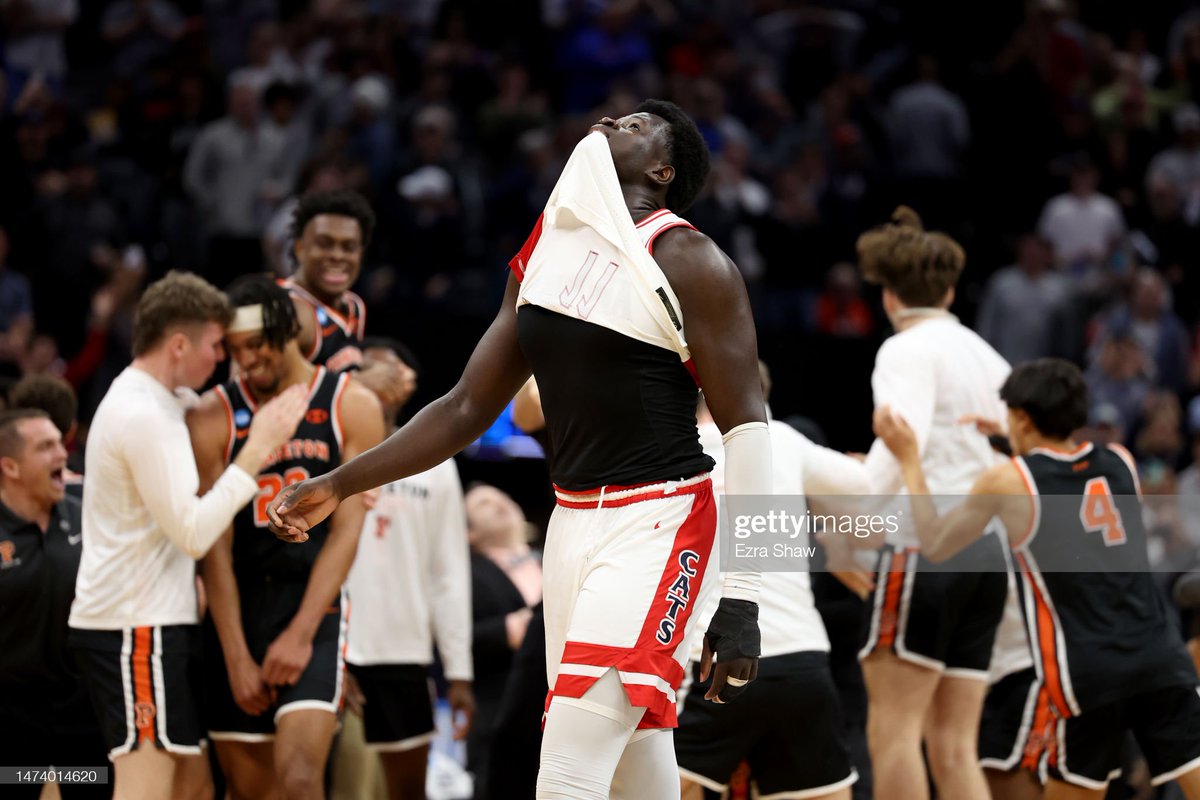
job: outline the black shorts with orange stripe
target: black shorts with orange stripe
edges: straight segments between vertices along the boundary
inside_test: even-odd
[[[880,551],[875,587],[867,602],[860,660],[874,652],[890,652],[905,661],[953,675],[986,680],[996,631],[1004,611],[1008,588],[1002,545],[997,536],[987,535],[945,563],[935,564],[920,556],[918,549],[885,547]]]
[[[276,687],[275,703],[264,713],[252,717],[235,703],[219,638],[210,617],[204,622],[204,722],[213,741],[257,742],[268,741],[274,737],[278,721],[286,714],[302,710],[317,710],[339,715],[343,703],[345,668],[345,654],[349,601],[343,595],[328,606],[313,638],[309,662],[294,685]],[[298,610],[307,587],[307,581],[287,581],[261,576],[257,582],[242,577],[239,582],[243,629],[251,657],[261,666],[272,643],[286,629]]]
[[[71,630],[68,640],[100,726],[111,759],[130,752],[145,744],[177,754],[199,754],[202,735],[189,670],[198,646],[198,625],[175,625],[114,630]]]
[[[1055,721],[1046,691],[1037,678],[1036,669],[1030,667],[1006,676],[989,688],[983,708],[979,736],[979,762],[984,768],[1007,772],[1024,769],[1038,775],[1041,759],[1049,740],[1053,735]]]
[[[1147,763],[1153,787],[1160,786],[1200,767],[1200,686],[1171,686],[1141,693],[1110,704],[1084,711],[1081,715],[1057,720],[1053,738],[1043,759],[1043,776],[1094,790],[1102,789],[1121,772],[1122,748],[1126,740],[1126,732],[1132,733]]]

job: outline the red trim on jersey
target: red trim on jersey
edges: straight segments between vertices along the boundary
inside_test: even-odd
[[[538,218],[529,236],[519,251],[509,262],[509,266],[516,275],[519,282],[523,280],[525,269],[541,236],[543,223],[543,214],[539,214]]]
[[[569,500],[559,497],[555,499],[559,506],[576,509],[612,508],[626,506],[648,500],[659,499],[688,494],[698,494],[703,490],[711,491],[711,482],[704,481],[690,486],[677,487],[673,489],[669,487],[641,492],[631,496],[618,499],[608,499],[607,494],[628,490],[636,487],[605,486],[603,496],[599,490],[577,493],[590,499]],[[663,486],[663,482],[656,482],[645,486]]]
[[[671,213],[669,209],[663,208],[651,213],[636,223],[634,228],[641,228],[653,221]]]
[[[1043,595],[1023,553],[1015,553],[1022,569],[1028,577],[1027,583],[1033,599],[1035,608],[1036,646],[1033,650],[1041,663],[1041,671],[1046,690],[1058,716],[1064,718],[1072,716],[1072,710],[1067,701],[1059,666],[1055,621],[1047,600]]]
[[[658,237],[667,231],[676,228],[683,227],[694,230],[698,230],[693,225],[683,220],[679,220],[665,225],[650,235],[646,242],[646,247],[649,253],[653,255],[654,244]]]
[[[686,368],[698,388],[702,388],[698,372],[693,359],[690,358],[683,362],[684,367]]]
[[[560,664],[576,664],[653,675],[677,690],[684,676],[684,669],[674,656],[684,643],[684,631],[697,603],[699,591],[711,556],[716,522],[716,507],[709,480],[696,485],[704,490],[697,493],[687,516],[675,534],[671,553],[664,565],[660,580],[637,641],[632,648],[628,648],[581,642],[566,642]],[[638,729],[677,727],[677,711],[670,695],[657,686],[638,683],[627,683],[623,679],[622,684],[632,706],[646,708]],[[547,709],[551,695],[581,698],[599,678],[560,672],[547,701]],[[683,607],[671,600],[667,593],[681,576],[681,565],[686,564],[696,573],[689,576],[689,594]],[[665,645],[660,639],[666,619],[674,622]],[[688,551],[696,555],[694,559],[684,558]],[[673,617],[667,612],[674,607]]]

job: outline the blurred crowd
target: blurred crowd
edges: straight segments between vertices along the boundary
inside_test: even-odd
[[[192,269],[220,285],[247,271],[291,272],[287,224],[298,195],[349,186],[368,195],[381,221],[358,288],[369,304],[368,331],[409,341],[427,366],[418,403],[450,386],[501,297],[507,260],[524,240],[575,142],[599,116],[625,114],[647,95],[673,99],[695,115],[715,157],[710,185],[686,216],[730,253],[751,286],[762,354],[776,374],[775,414],[813,419],[834,447],[862,450],[869,441],[870,368],[887,323],[854,265],[854,238],[902,201],[965,245],[969,265],[954,308],[1013,363],[1045,355],[1065,356],[1085,366],[1092,391],[1091,436],[1128,443],[1140,461],[1148,493],[1200,496],[1200,305],[1200,7],[1192,0],[1139,4],[1060,0],[976,4],[864,0],[107,0],[0,0],[0,373],[6,380],[44,371],[64,376],[80,393],[83,424],[129,355],[132,306],[144,284],[171,268]],[[1200,532],[1184,513],[1166,508],[1155,540],[1165,563],[1195,549]]]

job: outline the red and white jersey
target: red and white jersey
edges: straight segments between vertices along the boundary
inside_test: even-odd
[[[668,229],[694,226],[666,209],[660,209],[634,224],[621,193],[606,138],[596,132],[582,139],[568,162],[532,234],[510,265],[521,282],[517,305],[533,304],[554,312],[581,319],[651,345],[677,352],[685,363],[690,361],[680,304],[652,254],[656,238]]]

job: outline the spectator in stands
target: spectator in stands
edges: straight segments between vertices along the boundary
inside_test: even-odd
[[[853,264],[842,262],[833,266],[828,272],[825,289],[817,299],[815,318],[816,331],[821,334],[841,338],[861,339],[871,335],[875,326],[875,320],[870,307],[861,295],[862,284],[858,268]]]
[[[26,82],[35,77],[45,81],[57,95],[61,92],[68,65],[65,47],[65,30],[78,19],[79,7],[77,0],[12,0],[0,5],[0,16],[8,33],[2,49],[8,73],[8,95],[15,100],[21,94]]]
[[[1104,332],[1110,334],[1114,331],[1128,331],[1140,348],[1148,357],[1146,375],[1157,386],[1179,392],[1186,386],[1189,350],[1187,329],[1179,318],[1171,309],[1167,288],[1161,274],[1149,267],[1137,270],[1131,287],[1129,300],[1115,308],[1105,320]]]
[[[119,0],[108,7],[101,21],[101,36],[114,48],[113,67],[118,75],[127,78],[137,78],[141,72],[153,62],[170,54],[172,45],[184,33],[184,19],[177,7],[167,0]]]
[[[1061,310],[1070,300],[1070,285],[1066,278],[1055,270],[1054,246],[1046,238],[1035,233],[1026,233],[1018,239],[1015,263],[994,273],[988,281],[980,304],[976,325],[977,331],[1011,364],[1016,365],[1026,361],[1051,355],[1054,350],[1054,324]]]
[[[28,347],[33,333],[34,322],[31,290],[29,282],[25,275],[8,268],[7,261],[10,248],[9,237],[4,227],[0,225],[0,374],[11,376],[19,375],[21,362]]]
[[[1045,205],[1038,224],[1038,232],[1052,243],[1059,262],[1074,272],[1084,272],[1103,265],[1115,251],[1125,234],[1126,226],[1119,207],[1113,199],[1098,192],[1099,173],[1091,159],[1085,154],[1078,154],[1072,159],[1069,170],[1070,191],[1051,198]]]
[[[1178,105],[1172,117],[1176,140],[1175,144],[1157,155],[1150,163],[1147,174],[1147,180],[1164,177],[1170,180],[1183,202],[1183,218],[1191,227],[1200,223],[1200,109],[1192,101]]]
[[[1129,329],[1114,329],[1100,346],[1097,356],[1085,374],[1089,390],[1089,397],[1093,409],[1109,405],[1116,413],[1115,423],[1127,433],[1133,430],[1141,418],[1143,404],[1152,387],[1146,376],[1146,366],[1147,358]]]
[[[192,145],[184,169],[184,183],[199,211],[208,235],[208,279],[217,285],[223,285],[238,275],[259,270],[262,264],[259,237],[287,186],[287,140],[279,131],[260,123],[260,92],[255,80],[247,73],[235,73],[228,81],[228,114],[204,127]]]

